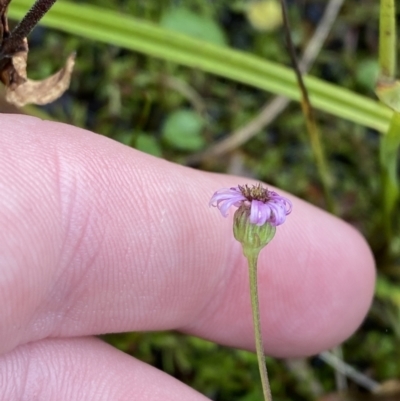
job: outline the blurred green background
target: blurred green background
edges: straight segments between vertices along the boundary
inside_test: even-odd
[[[254,130],[250,139],[216,156],[205,153],[258,116],[261,110],[275,95],[245,84],[121,47],[48,28],[43,23],[29,37],[30,48],[28,70],[31,78],[41,79],[57,70],[70,52],[77,51],[77,61],[70,88],[59,100],[47,106],[23,108],[24,112],[86,128],[156,156],[204,170],[232,173],[255,178],[282,188],[320,207],[326,207],[299,103],[293,102],[269,124]],[[400,302],[399,271],[400,241],[398,234],[389,239],[382,234],[381,180],[378,154],[380,132],[318,110],[316,114],[333,180],[333,193],[338,215],[361,231],[368,240],[377,260],[379,276],[375,302],[362,327],[343,346],[345,361],[379,382],[400,378]],[[289,67],[280,15],[273,1],[255,2],[236,0],[91,0],[84,3],[132,16],[221,47],[236,49]],[[262,399],[256,356],[248,352],[234,350],[178,333],[131,333],[107,335],[106,340],[128,353],[161,369],[217,401],[253,401]],[[371,98],[377,74],[379,1],[371,0],[347,0],[344,4],[310,74]],[[274,400],[314,400],[336,390],[333,370],[317,357],[295,362],[267,359]],[[301,55],[320,22],[328,1],[288,0],[294,42]],[[350,381],[350,390],[361,393],[345,399],[363,399],[364,390]],[[393,220],[394,233],[398,233],[399,220],[397,213]],[[0,111],[17,111],[0,102]]]

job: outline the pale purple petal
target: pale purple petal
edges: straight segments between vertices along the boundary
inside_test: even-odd
[[[221,189],[214,193],[209,203],[210,206],[213,206],[218,208],[223,216],[227,218],[229,207],[234,206],[239,207],[246,199],[238,188],[232,187],[234,188],[225,188]]]
[[[253,200],[251,203],[250,217],[249,219],[251,223],[257,225],[257,226],[261,226],[267,222],[270,218],[270,213],[271,215],[270,209],[267,204],[257,200]]]
[[[292,209],[292,204],[290,200],[284,197],[279,195],[275,192],[273,191],[269,191],[269,195],[272,203],[279,203],[281,206],[285,211],[285,215],[287,215],[291,213]]]
[[[271,225],[276,226],[283,224],[285,222],[286,218],[285,208],[280,204],[276,203],[270,203],[269,206],[271,210],[271,217],[270,221]]]
[[[291,211],[292,205],[290,201],[283,197],[271,191],[271,199],[265,203],[254,199],[251,203],[250,222],[259,226],[260,226],[268,222],[273,226],[277,226],[282,224],[286,221],[286,217]]]
[[[231,206],[236,206],[237,202],[236,199],[230,199],[224,201],[217,206],[223,216],[226,217],[228,216],[228,211]]]
[[[214,193],[210,201],[210,205],[218,208],[223,216],[227,217],[230,206],[240,207],[243,205],[250,208],[250,214],[249,219],[250,223],[260,226],[268,223],[273,226],[277,226],[284,223],[287,215],[291,213],[292,209],[292,205],[291,201],[273,191],[270,191],[259,186],[250,188],[248,186],[240,187],[225,188],[221,189]]]

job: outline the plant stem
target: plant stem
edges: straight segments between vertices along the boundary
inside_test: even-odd
[[[395,10],[394,0],[381,0],[380,7],[380,17],[379,48],[380,79],[387,82],[394,81],[396,72],[396,33]]]
[[[397,59],[396,30],[396,12],[394,0],[381,0],[380,5],[379,57],[380,73],[378,81],[376,85],[376,93],[380,100],[394,112],[387,133],[381,138],[380,147],[381,180],[382,184],[383,206],[383,223],[387,246],[390,246],[393,236],[393,221],[396,211],[396,205],[399,199],[400,192],[400,188],[398,176],[398,151],[400,147],[400,82],[395,79]]]
[[[244,250],[245,257],[247,258],[249,267],[249,273],[250,289],[252,310],[255,338],[256,351],[258,362],[262,386],[264,398],[265,401],[272,401],[272,396],[267,371],[262,338],[260,314],[257,279],[257,265],[259,250],[246,251]]]
[[[298,85],[301,92],[301,105],[303,113],[305,117],[307,129],[311,146],[316,162],[317,168],[323,188],[325,200],[327,205],[327,209],[333,214],[335,214],[335,206],[331,192],[332,188],[332,178],[327,164],[324,150],[321,141],[321,136],[319,131],[317,125],[313,109],[309,98],[308,91],[305,85],[299,65],[290,32],[290,27],[287,9],[285,0],[281,0],[281,4],[287,42],[289,53],[294,71],[296,75]]]
[[[383,205],[383,217],[384,233],[389,244],[393,235],[392,229],[393,221],[396,210],[395,206],[399,198],[400,188],[399,189],[398,166],[398,161],[397,157],[400,146],[400,113],[394,112],[392,118],[389,129],[386,135],[381,138],[380,147],[380,152],[381,175],[382,183]]]
[[[24,40],[30,33],[40,20],[52,6],[57,0],[37,0],[28,12],[14,29],[8,37],[4,39],[1,49],[1,56],[11,56],[20,51],[26,51],[26,47],[24,44]]]
[[[12,32],[12,36],[23,39],[23,38],[27,37],[32,30],[37,24],[40,20],[52,6],[57,0],[37,0],[25,16],[20,22],[17,26]]]

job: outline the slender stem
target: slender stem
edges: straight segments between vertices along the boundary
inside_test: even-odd
[[[285,0],[281,0],[282,11],[289,53],[301,93],[302,98],[301,103],[303,113],[305,117],[307,129],[309,136],[311,145],[316,162],[318,171],[322,185],[328,210],[333,214],[335,211],[335,207],[332,195],[331,193],[332,181],[321,140],[314,113],[300,69],[290,32],[290,27],[287,9]]]
[[[24,40],[30,33],[40,20],[52,6],[56,0],[36,0],[36,1],[29,11],[14,29],[8,37],[4,39],[1,49],[1,56],[11,56],[16,53],[20,51],[25,50]]]
[[[261,324],[259,302],[258,296],[257,273],[257,265],[259,250],[253,251],[244,251],[244,253],[248,261],[249,269],[250,288],[253,319],[255,338],[256,351],[258,362],[264,398],[265,401],[272,401],[272,397],[265,360],[263,343],[262,339]]]
[[[380,17],[379,48],[380,79],[387,82],[394,81],[396,72],[396,32],[395,9],[395,5],[394,0],[381,0],[380,7]]]
[[[391,240],[393,235],[393,221],[396,211],[396,204],[399,198],[400,192],[398,173],[398,151],[400,147],[400,113],[394,112],[390,124],[387,134],[381,138],[380,147],[380,161],[381,165],[383,205],[383,219],[384,231],[388,244]]]
[[[390,246],[393,235],[393,219],[396,212],[396,208],[400,195],[400,186],[398,174],[398,151],[400,147],[400,82],[395,80],[397,55],[396,34],[396,12],[394,0],[381,0],[380,5],[379,59],[380,71],[380,75],[376,85],[376,93],[380,100],[387,106],[394,111],[387,133],[381,138],[380,145],[380,158],[381,170],[383,218],[384,233],[386,237],[386,244]],[[386,251],[391,249],[387,248]]]
[[[195,165],[207,160],[212,159],[233,151],[248,141],[270,124],[281,114],[290,103],[289,97],[281,96],[275,96],[273,100],[266,103],[258,113],[249,121],[242,126],[232,132],[223,139],[215,143],[205,150],[191,155],[185,160],[186,164]],[[344,0],[329,0],[324,12],[323,16],[319,22],[313,36],[308,43],[299,64],[300,69],[304,74],[309,70],[320,52],[322,46],[325,41],[340,10]]]
[[[12,36],[23,39],[23,38],[27,37],[32,30],[37,24],[40,20],[52,6],[57,0],[37,0],[25,16],[16,27],[12,32]]]

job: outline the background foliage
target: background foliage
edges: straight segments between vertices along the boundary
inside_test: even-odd
[[[43,78],[57,69],[70,52],[77,51],[77,63],[70,90],[58,101],[41,108],[28,107],[23,111],[87,128],[148,153],[205,170],[233,173],[253,177],[285,189],[323,208],[324,199],[299,104],[291,103],[284,113],[266,127],[260,129],[242,146],[215,158],[197,156],[254,118],[274,95],[261,89],[264,84],[263,72],[252,73],[253,64],[244,65],[233,59],[217,65],[233,74],[245,70],[260,84],[245,84],[246,80],[223,74],[211,74],[183,63],[148,56],[150,47],[139,52],[130,50],[129,41],[135,39],[122,31],[108,31],[98,40],[83,31],[74,35],[73,13],[60,7],[73,32],[67,33],[45,27],[51,24],[51,12],[46,23],[34,30],[30,37],[29,69],[32,78]],[[400,308],[399,269],[400,241],[398,235],[389,241],[381,234],[381,179],[379,171],[379,131],[385,131],[390,113],[376,104],[340,90],[317,114],[334,183],[334,195],[338,215],[358,228],[367,238],[375,254],[379,272],[376,300],[363,326],[344,346],[345,360],[380,382],[400,377]],[[201,39],[210,45],[211,53],[199,54],[201,60],[211,60],[207,71],[214,69],[212,45],[248,52],[248,61],[254,56],[277,64],[282,90],[297,96],[292,78],[285,80],[288,61],[279,16],[269,9],[265,19],[257,19],[264,11],[251,14],[248,2],[224,0],[213,1],[203,0],[91,0],[83,4],[123,14],[187,36]],[[169,333],[132,333],[107,336],[107,340],[127,352],[166,371],[216,401],[232,400],[249,401],[262,399],[256,359],[251,353],[226,348],[192,337]],[[372,99],[378,65],[377,60],[379,3],[373,0],[347,0],[312,71],[311,75]],[[274,400],[311,400],[335,390],[334,373],[316,357],[306,361],[268,361]],[[289,2],[295,44],[299,53],[303,51],[321,18],[326,1],[299,0]],[[333,92],[311,79],[310,88],[328,98]],[[24,0],[13,0],[10,17],[23,13]],[[118,35],[125,38],[127,44],[116,45]],[[397,215],[393,223],[398,232],[399,224]],[[340,106],[348,99],[353,106]],[[175,49],[164,44],[167,53]],[[1,110],[9,110],[8,106],[0,104]],[[350,383],[352,390],[363,391]],[[84,25],[88,33],[91,25]],[[78,1],[70,4],[83,5]]]

